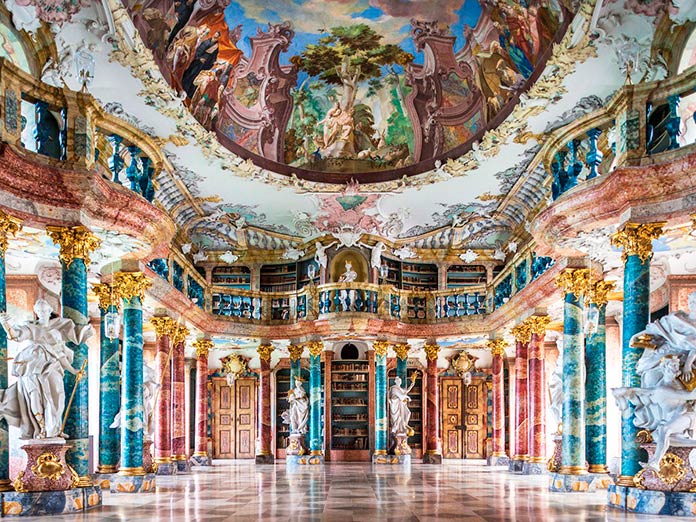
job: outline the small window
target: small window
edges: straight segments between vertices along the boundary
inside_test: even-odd
[[[341,353],[341,360],[355,360],[359,358],[359,351],[356,345],[352,344],[353,343],[348,343],[342,348]]]

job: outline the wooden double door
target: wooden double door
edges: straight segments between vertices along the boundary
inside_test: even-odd
[[[213,458],[226,459],[250,459],[255,457],[256,421],[256,379],[250,378],[241,378],[234,381],[232,385],[228,385],[225,378],[213,378],[212,418]]]
[[[441,393],[442,439],[444,458],[461,459],[481,459],[486,457],[486,446],[487,428],[486,424],[487,402],[487,387],[484,378],[473,378],[470,384],[466,385],[462,378],[456,377],[444,377],[440,379]]]

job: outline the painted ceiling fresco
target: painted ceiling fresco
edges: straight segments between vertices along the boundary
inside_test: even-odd
[[[267,169],[319,181],[344,182],[351,177],[364,181],[392,179],[430,169],[438,158],[458,155],[509,114],[521,93],[528,88],[545,65],[552,42],[561,37],[572,15],[561,0],[437,0],[433,1],[353,0],[175,0],[130,0],[126,5],[134,23],[170,85],[177,91],[194,117],[229,149]]]

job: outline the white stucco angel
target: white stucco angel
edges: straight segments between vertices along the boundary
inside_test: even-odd
[[[409,425],[411,414],[408,404],[411,400],[408,395],[414,386],[417,378],[417,372],[413,372],[411,379],[411,385],[407,388],[402,387],[400,377],[396,377],[393,384],[389,390],[389,404],[391,427],[391,432],[396,435],[402,435],[409,436],[413,434],[413,430]]]
[[[307,395],[302,385],[303,381],[296,376],[294,388],[288,391],[288,395],[289,409],[283,412],[281,415],[284,424],[288,424],[292,434],[305,434],[308,430],[307,426],[309,415],[309,403]]]
[[[379,269],[382,263],[382,254],[386,251],[387,247],[382,241],[378,241],[371,249],[371,268]]]
[[[38,299],[33,309],[38,319],[19,326],[12,326],[6,313],[0,314],[0,323],[10,339],[18,342],[27,341],[26,346],[15,356],[12,373],[18,380],[6,390],[0,390],[0,417],[4,417],[11,426],[20,427],[20,439],[51,439],[65,436],[62,432],[62,426],[66,400],[63,378],[65,370],[77,376],[80,372],[72,367],[73,351],[66,346],[66,342],[82,344],[95,333],[90,324],[77,326],[70,318],[50,318],[53,310],[49,303],[43,299]]]
[[[327,250],[337,243],[333,242],[325,246],[320,242],[316,240],[315,245],[316,252],[315,253],[315,260],[320,267],[326,269],[327,267],[328,258],[326,254],[326,250]]]

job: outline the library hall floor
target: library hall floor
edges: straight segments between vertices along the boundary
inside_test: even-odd
[[[179,522],[270,521],[426,521],[433,520],[542,522],[628,521],[685,520],[681,518],[628,514],[606,509],[606,491],[594,493],[548,493],[546,476],[515,476],[501,469],[492,469],[476,463],[449,460],[442,466],[413,465],[410,473],[387,467],[376,468],[367,463],[333,463],[288,474],[283,462],[267,466],[257,466],[251,461],[216,461],[213,468],[197,468],[190,474],[177,477],[158,477],[157,493],[151,494],[104,494],[104,506],[84,515],[15,519],[21,521]]]

